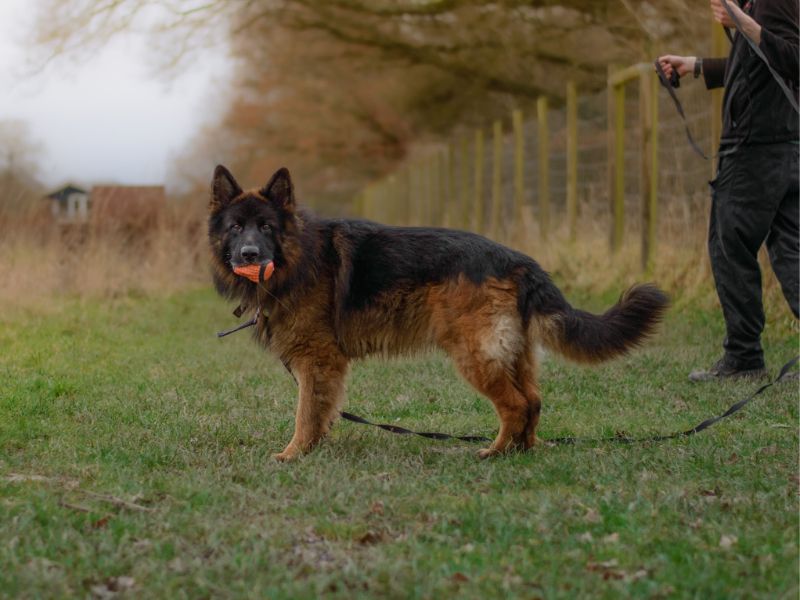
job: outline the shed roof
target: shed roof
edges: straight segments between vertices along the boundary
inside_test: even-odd
[[[71,195],[76,193],[87,194],[86,190],[78,187],[71,184],[68,184],[60,188],[45,196],[45,198],[50,199],[57,200],[60,202],[64,202]]]

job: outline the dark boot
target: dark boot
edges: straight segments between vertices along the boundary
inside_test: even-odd
[[[725,355],[707,370],[696,370],[691,372],[688,379],[693,382],[715,381],[745,379],[757,380],[766,378],[767,372],[764,367],[750,368],[744,369],[739,367]]]

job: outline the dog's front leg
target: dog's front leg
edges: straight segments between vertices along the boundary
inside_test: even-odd
[[[338,415],[338,411],[344,400],[345,382],[349,362],[337,352],[328,355],[324,359],[316,358],[311,360],[293,361],[292,370],[298,379],[299,389],[299,399],[296,412],[294,436],[284,450],[273,457],[280,461],[291,460],[308,451],[324,438]]]

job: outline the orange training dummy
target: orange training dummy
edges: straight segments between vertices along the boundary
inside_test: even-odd
[[[253,264],[235,267],[233,270],[236,274],[244,277],[256,283],[266,282],[270,278],[274,271],[274,263],[271,261],[263,265]]]

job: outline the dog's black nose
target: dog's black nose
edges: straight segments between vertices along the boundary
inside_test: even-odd
[[[256,260],[259,255],[259,250],[257,246],[253,245],[248,245],[242,247],[240,252],[242,257],[245,261],[252,262]]]

